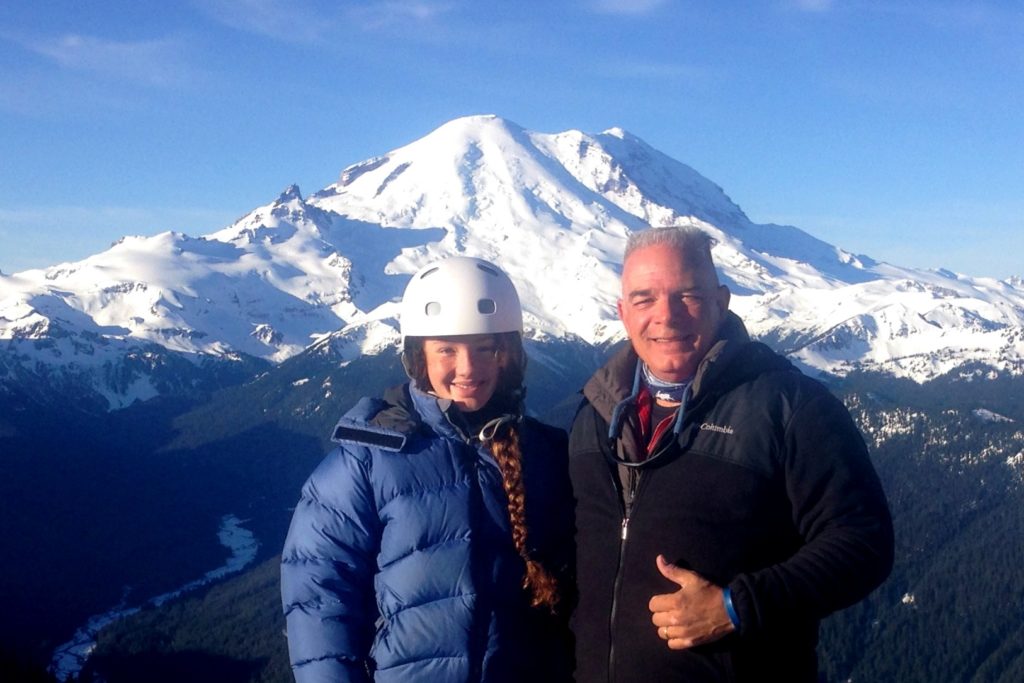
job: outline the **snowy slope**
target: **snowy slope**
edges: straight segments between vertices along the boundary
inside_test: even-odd
[[[304,200],[295,186],[225,229],[199,238],[171,232],[148,238],[130,237],[83,261],[0,277],[0,370],[15,364],[75,368],[102,367],[149,343],[196,358],[246,354],[278,363],[330,335],[339,335],[350,355],[378,352],[395,344],[394,304],[411,272],[436,257],[459,253],[495,260],[507,269],[520,288],[531,338],[563,338],[597,345],[622,337],[614,309],[622,252],[627,235],[648,225],[689,224],[701,226],[720,240],[715,253],[724,280],[734,292],[734,306],[754,332],[809,367],[840,374],[862,367],[925,380],[974,361],[1014,375],[1024,373],[1024,282],[969,278],[944,271],[911,271],[846,252],[791,226],[754,225],[718,186],[619,128],[593,135],[575,131],[540,135],[492,115],[456,119],[411,144],[343,169],[338,181]]]

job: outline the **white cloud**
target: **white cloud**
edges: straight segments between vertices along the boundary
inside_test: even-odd
[[[594,0],[591,5],[594,10],[601,13],[627,15],[636,15],[647,14],[669,4],[670,0]]]
[[[375,2],[350,10],[350,16],[358,20],[364,28],[376,28],[396,24],[406,23],[410,21],[418,23],[432,20],[450,12],[456,7],[451,3],[430,2],[423,0],[389,0],[382,2]]]
[[[834,4],[833,0],[792,0],[792,3],[795,8],[802,11],[813,12],[824,12],[832,9]]]
[[[194,80],[197,73],[185,57],[188,51],[182,42],[174,39],[163,39],[131,42],[107,40],[93,36],[74,34],[66,34],[58,37],[13,39],[25,48],[65,69],[96,74],[109,78],[154,86],[173,86]]]
[[[194,0],[195,5],[214,20],[237,30],[267,37],[279,42],[302,44],[319,44],[337,39],[339,31],[345,28],[355,28],[361,30],[373,30],[389,26],[429,21],[449,12],[456,6],[452,3],[427,0],[386,0],[358,3],[339,3],[320,0]]]
[[[616,78],[635,79],[664,80],[679,80],[693,82],[705,82],[711,80],[714,76],[714,70],[706,67],[677,63],[627,60],[620,60],[605,65],[601,73]]]
[[[314,2],[275,0],[194,0],[195,6],[216,21],[237,30],[270,38],[277,41],[291,43],[318,43],[336,27],[331,15],[336,13],[332,5],[318,9]]]

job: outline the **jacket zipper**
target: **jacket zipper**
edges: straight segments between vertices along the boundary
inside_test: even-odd
[[[636,505],[640,486],[642,469],[633,467],[628,469],[629,475],[627,488],[623,489],[620,501],[622,508],[622,517],[618,561],[613,588],[612,602],[610,610],[609,627],[608,683],[614,683],[615,645],[615,624],[624,567],[625,556],[629,531],[629,524]],[[646,460],[650,460],[666,452],[675,441],[675,437],[665,440],[664,435],[669,432],[662,431],[655,442],[661,446],[648,453]],[[618,491],[616,479],[617,475],[614,471],[611,475],[614,490]]]
[[[618,562],[613,587],[612,602],[610,610],[609,624],[608,683],[613,683],[614,679],[615,649],[615,625],[623,572],[631,515],[634,509],[640,481],[640,470],[633,468],[629,468],[628,489],[624,489],[621,502],[622,506],[622,518],[620,532]],[[615,476],[613,472],[612,477],[613,487],[617,490]]]

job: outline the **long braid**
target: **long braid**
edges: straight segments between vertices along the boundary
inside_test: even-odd
[[[489,442],[491,451],[497,462],[503,478],[503,484],[508,500],[508,508],[513,541],[517,551],[527,565],[522,587],[531,593],[531,605],[535,607],[546,606],[553,613],[559,601],[557,581],[542,564],[530,557],[528,552],[525,501],[525,494],[522,475],[522,462],[517,429],[510,426]]]

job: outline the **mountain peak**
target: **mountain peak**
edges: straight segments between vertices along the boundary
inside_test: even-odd
[[[337,182],[304,199],[297,185],[288,186],[274,201],[250,211],[232,225],[198,240],[176,233],[123,240],[118,246],[74,264],[0,278],[0,340],[27,362],[101,365],[130,344],[153,343],[188,354],[248,354],[276,362],[297,354],[327,333],[373,325],[394,329],[394,307],[411,273],[432,260],[459,253],[499,263],[519,286],[528,336],[600,345],[623,337],[616,311],[623,250],[629,234],[652,225],[695,225],[719,240],[714,252],[722,280],[733,292],[732,304],[754,336],[770,342],[804,365],[838,375],[866,368],[919,379],[932,377],[966,362],[984,362],[1019,373],[1024,352],[1024,291],[1021,280],[981,281],[943,271],[913,271],[853,256],[794,227],[753,224],[716,183],[619,127],[595,134],[572,130],[552,134],[532,132],[491,113],[448,121],[417,141],[345,167]],[[36,331],[61,329],[62,341],[37,345]],[[378,343],[354,337],[352,352],[377,353]]]
[[[626,139],[632,139],[637,140],[640,138],[637,138],[621,127],[613,127],[606,130],[603,134],[609,136],[625,140]]]
[[[522,130],[521,126],[511,121],[494,114],[480,114],[460,117],[449,121],[439,126],[425,137],[428,138],[436,132],[463,131],[471,134],[484,130]]]
[[[485,147],[497,146],[506,149],[524,142],[526,138],[526,131],[516,123],[492,114],[461,117],[444,123],[423,137],[401,149],[429,150],[428,153],[457,154],[461,151],[468,151],[473,154]]]
[[[302,202],[304,201],[299,186],[296,184],[291,184],[281,192],[275,203],[282,204],[295,200]]]

